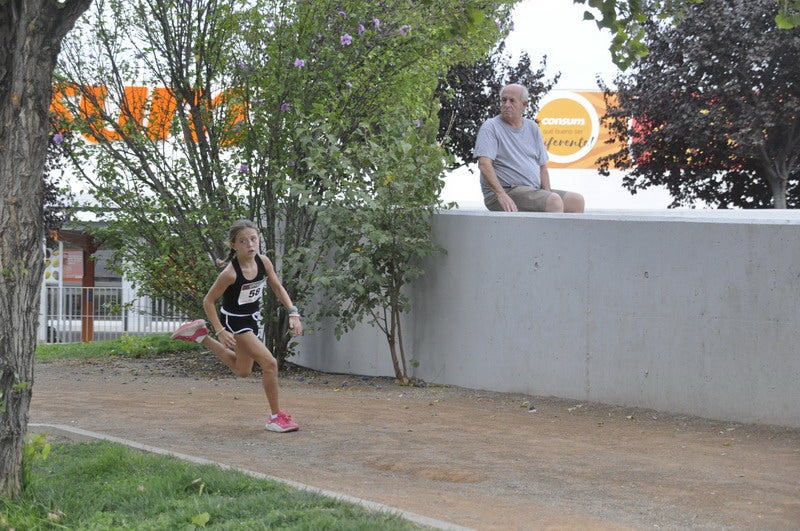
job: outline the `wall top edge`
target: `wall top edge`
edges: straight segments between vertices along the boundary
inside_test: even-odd
[[[790,225],[800,225],[800,210],[701,210],[697,209],[641,210],[587,210],[584,214],[507,213],[482,210],[468,210],[454,209],[438,211],[436,215],[453,216],[497,218],[498,217],[543,219],[541,218],[602,220],[657,222],[688,222],[721,223],[769,224]]]

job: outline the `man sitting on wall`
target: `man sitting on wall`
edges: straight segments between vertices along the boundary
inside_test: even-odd
[[[500,92],[500,114],[486,121],[479,130],[473,154],[477,159],[481,177],[480,181],[486,207],[492,211],[558,212],[579,213],[584,211],[584,199],[581,194],[562,190],[551,190],[547,166],[548,156],[539,127],[536,122],[523,116],[529,101],[529,90],[520,84],[511,84],[503,87]]]

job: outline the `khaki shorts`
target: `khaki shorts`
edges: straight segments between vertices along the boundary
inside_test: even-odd
[[[520,212],[544,212],[546,209],[547,200],[550,195],[554,193],[559,195],[563,199],[567,192],[563,190],[555,190],[549,191],[528,186],[513,186],[505,190],[516,205]],[[492,193],[484,198],[485,206],[491,211],[503,211],[503,209],[494,193]]]

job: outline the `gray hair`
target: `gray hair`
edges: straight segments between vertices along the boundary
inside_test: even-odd
[[[508,84],[501,88],[499,96],[502,98],[503,94],[505,93],[507,89],[512,88],[517,88],[521,89],[522,93],[522,98],[523,102],[529,102],[529,92],[526,86],[519,84]]]

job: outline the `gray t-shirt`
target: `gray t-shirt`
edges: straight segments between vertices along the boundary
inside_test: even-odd
[[[540,174],[541,166],[545,165],[549,159],[540,130],[536,122],[530,119],[524,119],[522,128],[516,129],[508,124],[498,115],[486,121],[479,130],[473,152],[474,158],[487,157],[493,160],[493,167],[502,186],[506,188],[515,185],[531,186],[537,188],[541,187]],[[481,175],[481,186],[484,197],[493,193]]]

